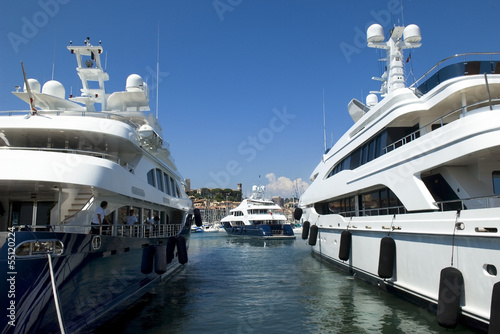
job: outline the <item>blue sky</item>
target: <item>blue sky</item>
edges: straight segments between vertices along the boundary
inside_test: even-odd
[[[236,188],[242,182],[245,194],[258,182],[268,186],[268,195],[290,196],[294,180],[309,182],[309,177],[324,152],[323,131],[323,89],[325,96],[327,142],[336,141],[353,123],[345,108],[352,97],[363,101],[370,90],[378,90],[380,85],[370,77],[381,75],[383,68],[377,60],[382,54],[366,47],[364,34],[371,23],[381,23],[386,34],[394,24],[418,24],[422,33],[422,47],[411,51],[412,57],[406,68],[407,74],[412,70],[417,78],[441,59],[463,52],[500,51],[500,3],[494,0],[482,1],[449,0],[433,1],[422,0],[344,1],[322,0],[221,0],[113,1],[41,0],[9,2],[0,12],[0,35],[2,39],[0,95],[2,110],[25,109],[27,105],[11,94],[15,85],[23,84],[20,61],[24,62],[28,77],[37,78],[42,84],[51,78],[54,63],[54,79],[64,83],[66,95],[78,93],[81,86],[75,70],[75,60],[66,49],[69,41],[79,45],[88,36],[93,45],[101,40],[106,54],[108,74],[107,92],[124,90],[126,77],[133,73],[140,74],[153,87],[157,58],[158,25],[160,40],[159,120],[183,178],[189,178],[193,188],[210,187]],[[151,107],[155,107],[154,92]]]

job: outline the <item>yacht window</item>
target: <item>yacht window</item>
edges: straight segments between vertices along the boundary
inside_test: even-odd
[[[156,180],[157,188],[163,192],[164,190],[164,183],[162,179],[162,171],[160,169],[156,169]]]
[[[165,186],[165,191],[168,195],[172,195],[171,192],[170,181],[169,176],[165,173],[162,175],[164,176]]]
[[[147,180],[148,184],[153,185],[151,186],[155,186],[154,173],[154,169],[150,170],[147,174]]]
[[[495,171],[492,173],[493,181],[493,190],[495,195],[500,195],[500,171]]]
[[[175,196],[175,182],[174,180],[170,175],[169,180],[170,178],[171,191],[171,195],[174,196]]]

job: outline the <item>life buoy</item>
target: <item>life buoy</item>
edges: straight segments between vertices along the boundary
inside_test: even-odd
[[[310,228],[310,232],[308,244],[312,246],[316,245],[318,232],[318,226],[316,225],[312,225]]]
[[[396,255],[396,248],[395,241],[389,237],[385,237],[381,239],[379,259],[378,274],[381,278],[392,278],[393,274],[394,263]]]
[[[166,255],[166,264],[171,263],[175,256],[175,249],[177,242],[177,238],[173,236],[171,236],[167,238]]]
[[[492,294],[490,314],[490,322],[489,327],[488,334],[500,333],[500,282],[498,282],[494,284]]]
[[[294,214],[294,219],[296,220],[300,220],[302,215],[303,211],[302,209],[297,207],[296,209],[295,207]]]
[[[344,230],[341,234],[340,244],[339,251],[339,259],[345,261],[349,260],[351,247],[352,235],[350,231],[346,230]]]
[[[178,260],[180,264],[184,264],[188,262],[188,258],[186,242],[185,238],[183,236],[179,236],[177,239],[177,250]]]
[[[455,328],[458,323],[460,312],[460,302],[464,284],[462,273],[457,269],[452,267],[448,267],[441,270],[440,276],[438,300],[437,317],[437,321],[440,326],[451,329]]]
[[[141,265],[141,272],[144,274],[149,274],[151,273],[153,269],[153,265],[155,250],[154,246],[150,245],[148,246],[143,248],[142,258]]]
[[[155,247],[155,256],[154,263],[155,273],[160,274],[162,274],[166,272],[167,265],[166,252],[166,246],[164,245],[159,245]]]
[[[195,221],[196,226],[201,227],[202,225],[202,219],[200,211],[198,208],[196,208],[193,210]]]
[[[307,221],[303,223],[302,230],[302,239],[304,240],[308,239],[308,236],[310,227],[310,223],[311,222]]]

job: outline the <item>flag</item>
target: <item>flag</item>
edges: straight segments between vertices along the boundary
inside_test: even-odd
[[[410,61],[411,57],[411,51],[408,57],[407,56],[406,63],[408,63]]]

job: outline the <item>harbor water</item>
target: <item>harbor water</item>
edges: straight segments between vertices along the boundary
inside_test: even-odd
[[[446,331],[437,324],[435,316],[426,310],[402,300],[336,269],[329,264],[312,256],[308,244],[298,236],[296,240],[246,240],[228,236],[224,233],[194,233],[191,238],[189,253],[189,261],[178,275],[154,289],[119,315],[97,329],[96,333],[258,333],[450,333],[456,334],[475,333],[469,329],[459,326],[455,329]]]

